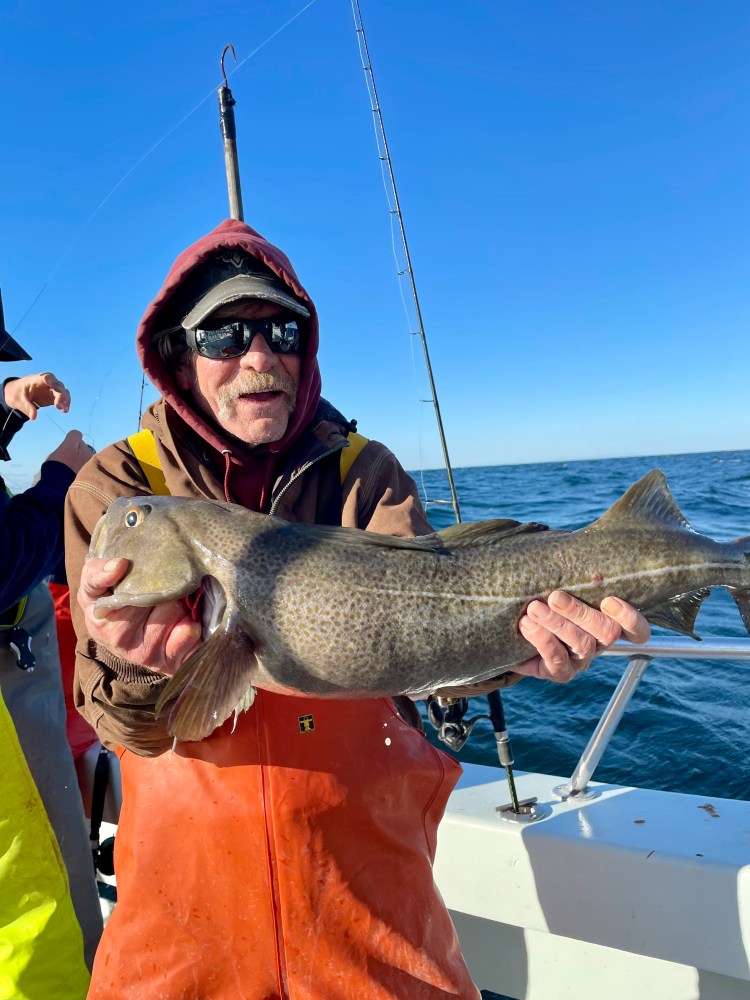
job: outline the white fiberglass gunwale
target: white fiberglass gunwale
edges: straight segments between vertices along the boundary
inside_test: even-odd
[[[498,768],[468,764],[451,798],[439,834],[434,875],[453,917],[470,970],[478,987],[523,1000],[746,1000],[750,995],[750,802],[606,784],[582,785],[588,794],[559,797],[570,781],[551,775],[516,772],[519,798],[537,800],[540,819],[525,823],[508,822],[499,810],[509,799],[503,773]],[[605,654],[647,663],[654,658],[750,659],[750,639],[710,639],[698,644],[690,639],[658,637],[639,647],[620,642]],[[606,712],[596,731],[607,727]]]

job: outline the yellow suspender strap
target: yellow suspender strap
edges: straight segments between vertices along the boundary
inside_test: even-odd
[[[126,438],[143,472],[154,495],[167,496],[169,492],[159,458],[154,437],[150,430],[143,430]]]
[[[346,436],[350,445],[342,450],[340,458],[340,476],[342,485],[355,460],[368,442],[368,439],[356,432],[352,431]]]
[[[159,459],[153,434],[148,430],[143,430],[133,435],[129,436],[127,440],[145,476],[152,491],[156,495],[170,495]],[[342,450],[340,460],[340,478],[343,483],[355,460],[368,442],[367,438],[355,432],[350,432],[347,438],[350,445]]]

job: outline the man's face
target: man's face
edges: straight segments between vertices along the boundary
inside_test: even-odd
[[[175,378],[180,389],[191,394],[198,409],[211,418],[229,435],[251,446],[273,443],[283,437],[295,405],[302,364],[301,355],[274,354],[261,334],[257,334],[244,356],[230,359],[210,359],[189,351],[188,364],[175,372]],[[270,318],[279,314],[278,306],[256,300],[247,300],[216,311],[203,324],[208,327],[217,320]]]

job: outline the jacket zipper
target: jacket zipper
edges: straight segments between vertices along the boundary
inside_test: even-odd
[[[305,463],[305,464],[293,473],[289,480],[280,491],[273,499],[268,514],[274,514],[282,498],[286,492],[297,479],[316,463],[333,454],[343,450],[346,445],[346,440],[337,445]]]

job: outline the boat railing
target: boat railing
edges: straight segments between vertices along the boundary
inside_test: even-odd
[[[727,660],[750,659],[750,638],[712,638],[698,642],[688,637],[664,637],[658,636],[641,645],[619,641],[600,655],[607,657],[628,657],[628,665],[598,723],[568,783],[560,786],[555,790],[559,797],[565,799],[573,798],[584,799],[592,797],[595,793],[587,787],[610,741],[648,666],[655,658],[717,660]]]

